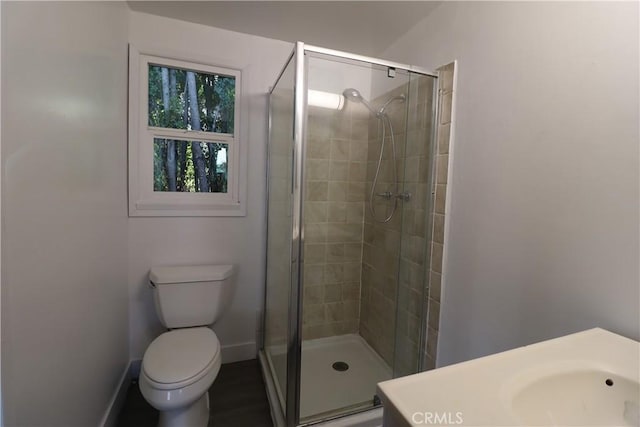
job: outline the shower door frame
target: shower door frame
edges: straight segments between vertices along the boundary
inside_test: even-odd
[[[302,299],[304,260],[304,194],[304,162],[306,146],[307,99],[307,79],[306,52],[314,53],[386,67],[393,68],[437,78],[439,73],[415,66],[311,45],[298,41],[283,68],[283,73],[291,60],[295,61],[294,79],[293,162],[292,208],[292,229],[289,307],[288,315],[286,388],[283,392],[285,396],[285,427],[293,427],[315,424],[375,409],[375,407],[320,419],[300,425],[300,401],[302,332]],[[419,366],[421,371],[423,363],[424,340],[426,332],[425,322],[421,322],[420,334],[422,344],[420,350]],[[261,352],[264,352],[264,338],[267,310],[266,287],[262,321]],[[268,224],[268,215],[269,197],[267,184],[265,223]],[[272,117],[269,109],[269,140],[271,136]],[[437,127],[434,121],[431,137],[434,142]],[[435,90],[434,101],[437,109],[439,93]],[[270,90],[270,94],[277,84],[282,74],[281,72]],[[268,265],[265,261],[265,279],[267,276]],[[267,164],[267,183],[269,178],[269,168]],[[423,309],[423,319],[427,316]],[[267,157],[269,152],[269,147],[267,147]],[[276,373],[270,372],[271,377]]]

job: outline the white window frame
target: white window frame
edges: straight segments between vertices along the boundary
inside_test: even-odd
[[[183,59],[170,54],[154,52],[142,53],[129,44],[129,216],[246,216],[246,179],[240,179],[246,176],[246,145],[242,140],[241,124],[245,123],[242,102],[243,97],[242,70],[208,64],[203,61]],[[148,68],[150,64],[182,69],[211,74],[234,76],[235,83],[234,130],[231,134],[154,127],[148,125]],[[227,193],[158,192],[153,190],[153,152],[154,138],[222,143],[228,144],[227,157]]]

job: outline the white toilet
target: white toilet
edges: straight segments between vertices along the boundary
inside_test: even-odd
[[[139,386],[142,394],[150,405],[160,411],[159,427],[205,427],[209,418],[209,407],[208,390],[218,374],[221,364],[220,344],[216,335],[208,326],[217,321],[231,301],[233,290],[234,267],[230,265],[199,265],[195,266],[168,266],[151,268],[149,277],[154,297],[156,311],[162,324],[170,330],[157,337],[146,350],[142,363],[139,380]]]

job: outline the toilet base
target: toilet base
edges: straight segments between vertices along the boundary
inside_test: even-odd
[[[158,427],[205,427],[208,425],[209,415],[209,397],[207,391],[203,396],[188,407],[170,411],[160,411]]]

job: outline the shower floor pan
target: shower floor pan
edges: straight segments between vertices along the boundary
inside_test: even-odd
[[[302,347],[301,390],[300,415],[302,421],[327,417],[338,414],[347,410],[355,410],[372,406],[377,383],[392,378],[392,372],[381,357],[370,347],[362,337],[356,334],[344,335],[305,341]],[[344,371],[345,365],[349,367]]]
[[[392,378],[392,370],[384,361],[366,342],[360,335],[354,334],[343,335],[303,341],[302,349],[300,416],[302,423],[329,418],[372,406],[377,383]],[[283,350],[271,353],[268,358],[273,369],[279,373],[278,377],[282,380],[286,364],[286,356]],[[276,392],[282,397],[284,384],[275,381]],[[349,368],[344,370],[345,364]]]

